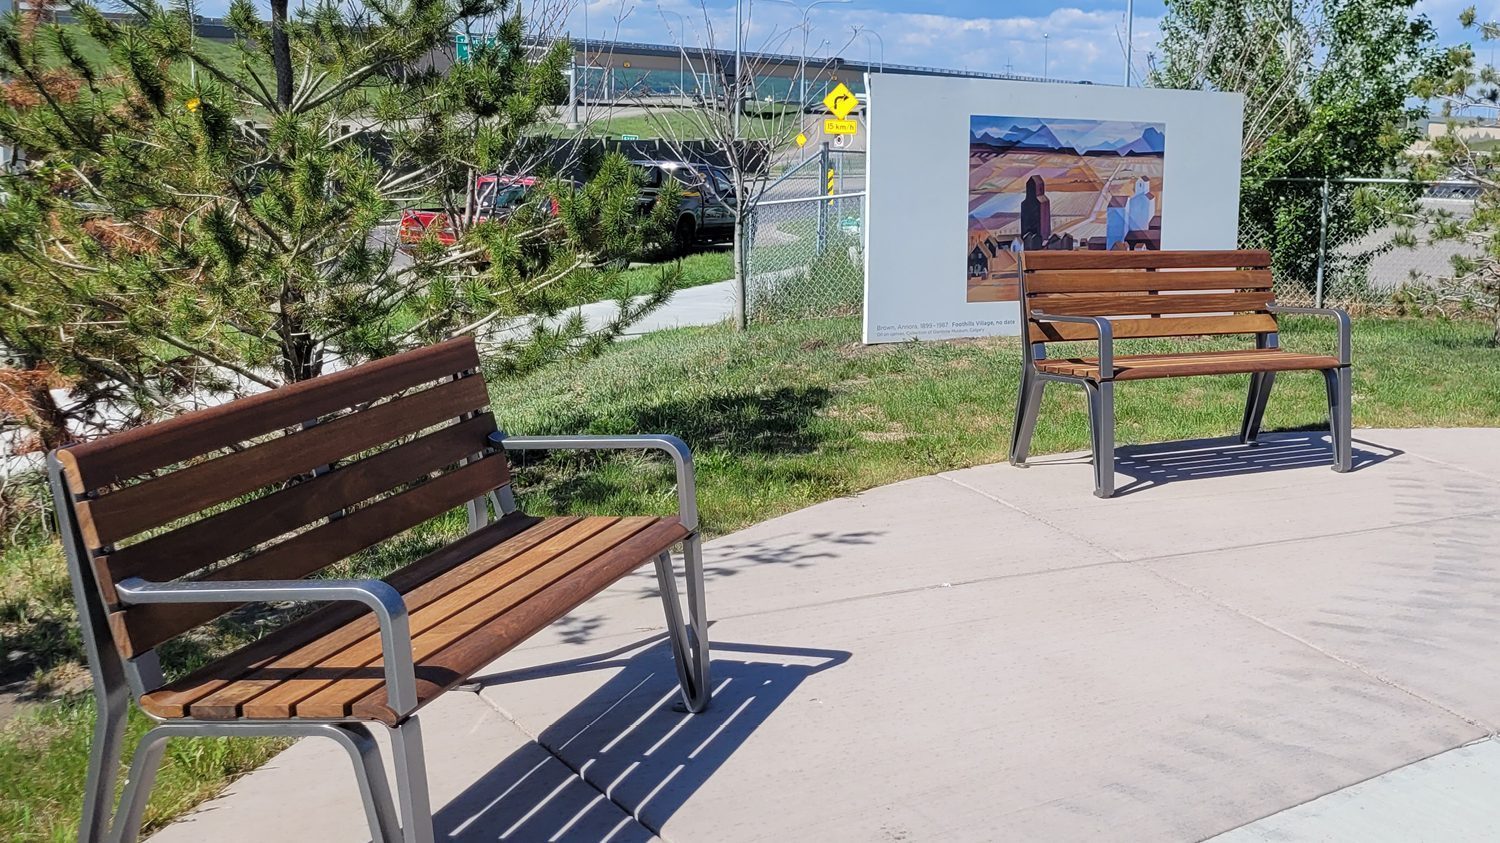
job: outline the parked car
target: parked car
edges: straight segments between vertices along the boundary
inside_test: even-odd
[[[543,180],[530,176],[483,175],[476,179],[476,194],[478,198],[478,220],[504,219],[523,206],[528,199],[536,196]],[[398,241],[404,249],[419,242],[431,232],[442,245],[452,245],[457,239],[449,224],[446,212],[440,209],[410,209],[403,211],[398,231]],[[553,215],[558,212],[558,204],[554,198],[546,197]]]
[[[730,173],[722,168],[665,159],[631,161],[643,173],[641,203],[643,210],[650,210],[668,179],[676,181],[681,189],[678,215],[673,230],[673,239],[677,247],[684,250],[699,242],[721,242],[733,238],[735,194]]]

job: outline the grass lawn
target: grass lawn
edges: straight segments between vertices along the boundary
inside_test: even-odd
[[[781,323],[739,334],[726,329],[687,329],[650,335],[589,363],[546,370],[523,381],[494,387],[494,405],[505,429],[526,434],[668,432],[683,436],[694,449],[705,530],[717,535],[817,502],[910,477],[1005,459],[1018,381],[1019,345],[1011,339],[861,346],[855,318]],[[1486,346],[1487,331],[1481,323],[1370,318],[1355,320],[1354,424],[1358,427],[1500,426],[1500,351]],[[1248,376],[1131,382],[1116,391],[1119,445],[1237,433]],[[651,461],[660,484],[641,484],[639,470],[645,458],[552,454],[544,472],[522,471],[517,491],[536,512],[660,509],[671,493],[667,466]],[[1037,454],[1087,448],[1087,423],[1082,389],[1049,385],[1032,448]],[[1265,430],[1322,426],[1327,415],[1322,377],[1314,372],[1279,375],[1265,421]],[[1283,321],[1283,346],[1332,351],[1336,339],[1330,322],[1300,317]],[[1142,351],[1182,347],[1176,341],[1140,341],[1124,348]],[[1191,347],[1212,348],[1216,340],[1204,340]]]
[[[657,108],[650,114],[608,115],[599,112],[589,124],[589,136],[619,138],[623,135],[633,135],[641,139],[672,138],[678,140],[705,139],[702,123],[689,109]],[[770,117],[744,114],[741,119],[742,137],[750,139],[784,138],[797,133],[789,129],[794,122],[794,116]],[[561,126],[556,126],[556,132],[566,132]]]
[[[680,259],[682,274],[680,289],[705,285],[731,279],[734,275],[732,250],[719,248],[693,252]],[[628,269],[621,273],[608,297],[615,298],[624,295],[630,296],[643,294],[653,286],[663,269],[670,263],[639,266]]]
[[[683,436],[695,450],[704,529],[715,536],[814,503],[896,480],[1004,459],[1017,385],[1019,345],[1010,339],[862,347],[856,319],[832,319],[758,326],[745,334],[719,327],[662,332],[621,345],[597,360],[558,367],[493,387],[493,406],[505,429],[524,434],[668,432]],[[1487,347],[1484,324],[1367,317],[1355,321],[1354,423],[1359,427],[1500,426],[1500,350]],[[0,728],[0,840],[63,840],[75,822],[93,711],[87,694],[38,705]],[[523,506],[534,512],[665,512],[674,505],[670,466],[660,460],[632,454],[586,455],[560,452],[519,461],[516,486]],[[53,663],[76,659],[77,642],[69,640],[69,600],[59,552],[49,542],[14,543],[0,558],[0,653],[31,646]],[[1237,432],[1246,376],[1134,382],[1117,391],[1120,444],[1221,435]],[[278,743],[203,739],[172,746],[148,814],[148,827],[156,827],[275,752]],[[1322,426],[1326,407],[1320,376],[1295,372],[1279,377],[1265,422],[1268,430]],[[1037,453],[1082,449],[1087,440],[1082,390],[1050,386],[1033,447]],[[463,530],[456,515],[347,566],[339,575],[383,571]],[[1306,318],[1285,320],[1282,343],[1293,349],[1332,349],[1332,325]],[[1136,349],[1171,349],[1172,342],[1143,342]]]
[[[194,49],[204,58],[220,69],[235,76],[242,76],[240,51],[231,43],[203,38],[194,41]],[[62,29],[74,38],[80,54],[96,68],[114,70],[114,62],[105,46],[90,36],[82,24],[61,24]],[[271,69],[267,60],[258,54],[252,54],[251,61],[253,69],[263,79],[271,79]],[[190,75],[186,61],[174,65],[173,72],[179,80],[187,80]],[[56,55],[50,36],[40,36],[40,40],[51,54]]]

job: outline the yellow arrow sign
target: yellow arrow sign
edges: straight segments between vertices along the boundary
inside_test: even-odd
[[[808,139],[805,133],[800,133],[796,136],[795,141],[799,148],[804,146],[808,141]]]
[[[859,103],[855,95],[844,83],[840,83],[824,98],[823,103],[835,117],[842,121]]]

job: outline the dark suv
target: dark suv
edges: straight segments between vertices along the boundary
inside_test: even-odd
[[[674,225],[674,241],[679,249],[686,249],[698,242],[720,242],[733,239],[735,193],[730,173],[726,169],[671,160],[638,160],[630,162],[643,172],[641,203],[643,208],[651,208],[668,178],[677,181],[681,189],[678,217]]]

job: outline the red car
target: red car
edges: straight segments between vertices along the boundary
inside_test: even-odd
[[[530,175],[522,177],[486,175],[476,178],[479,213],[476,221],[505,218],[522,205],[543,181]],[[403,248],[417,244],[431,232],[442,245],[451,245],[456,242],[456,237],[448,223],[446,211],[438,209],[409,209],[403,211],[398,230],[398,239]],[[560,211],[556,198],[550,198],[550,211],[554,216]]]

